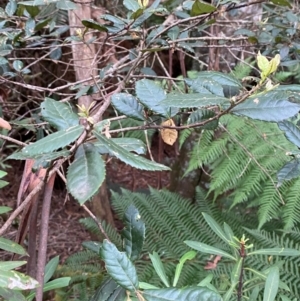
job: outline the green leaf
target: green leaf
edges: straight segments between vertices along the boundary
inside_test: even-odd
[[[6,6],[5,9],[6,14],[10,17],[12,17],[15,12],[16,12],[17,8],[17,2],[14,0],[10,0]]]
[[[48,122],[58,130],[64,130],[77,125],[79,124],[79,119],[78,115],[74,112],[73,111],[71,107],[68,103],[62,103],[53,99],[45,97],[45,101],[41,103],[41,113],[44,119]]]
[[[144,290],[143,295],[147,301],[204,301],[223,301],[220,295],[206,288],[198,287],[189,287],[184,289],[172,288],[168,288],[152,290]]]
[[[168,94],[165,100],[163,100],[160,104],[164,106],[171,106],[178,108],[204,107],[207,107],[213,105],[218,105],[229,102],[229,99],[211,94],[205,94],[192,93],[188,94]]]
[[[130,205],[127,210],[124,216],[123,220],[125,227],[121,233],[123,238],[124,244],[124,248],[129,258],[133,261],[139,258],[139,256],[142,250],[145,237],[145,225],[141,218],[138,210],[132,205]]]
[[[266,281],[265,285],[263,301],[274,301],[278,291],[279,285],[279,268],[276,266],[272,267],[271,267],[268,275]]]
[[[100,253],[102,258],[105,263],[105,266],[108,273],[118,284],[127,290],[132,291],[136,291],[138,288],[138,279],[136,271],[134,266],[127,256],[125,252],[119,252],[114,244],[104,239]]]
[[[212,111],[204,109],[198,109],[200,110],[193,111],[190,115],[187,121],[187,124],[192,124],[201,122],[211,118],[215,116],[215,113]],[[210,122],[201,127],[202,129],[211,130],[215,130],[218,126],[218,120],[214,120]]]
[[[278,128],[279,126],[280,130],[284,131],[284,135],[285,135],[287,139],[299,148],[300,148],[300,131],[298,127],[291,122],[287,120],[285,120],[283,121],[278,123]]]
[[[24,154],[30,156],[34,156],[47,153],[64,147],[75,141],[82,133],[84,131],[84,127],[82,125],[79,125],[68,128],[69,129],[59,131],[55,133],[51,134],[40,140],[23,148],[22,151]]]
[[[82,243],[82,246],[89,250],[93,251],[94,253],[99,254],[100,250],[102,246],[102,243],[95,241],[86,241]]]
[[[143,79],[141,80],[136,82],[136,92],[137,96],[142,103],[149,109],[162,115],[170,117],[177,113],[177,111],[172,110],[171,107],[174,104],[168,105],[162,105],[161,101],[165,99],[166,98],[166,94],[164,90],[157,84],[153,81],[147,79]]]
[[[126,296],[126,290],[120,286],[112,279],[108,279],[97,289],[94,295],[89,301],[124,301]]]
[[[1,237],[0,238],[0,249],[17,254],[22,255],[27,255],[26,251],[21,245],[17,244],[17,243],[5,238]]]
[[[75,9],[74,10],[78,8],[78,6],[74,3],[68,0],[61,0],[56,3],[56,5],[57,9],[66,10],[71,10]]]
[[[300,108],[300,104],[293,103],[288,101],[289,97],[287,92],[279,91],[274,90],[269,92],[248,98],[246,101],[238,105],[232,109],[232,112],[237,115],[243,115],[255,119],[266,121],[274,122],[278,122],[288,118],[292,117],[297,114]]]
[[[125,163],[134,167],[138,169],[153,171],[156,170],[169,170],[169,167],[157,163],[152,161],[150,161],[140,156],[131,153],[125,149],[119,146],[110,139],[106,138],[105,136],[101,135],[94,131],[93,132],[93,133],[99,141],[100,143],[105,144],[108,149],[110,153]]]
[[[191,260],[194,259],[197,253],[195,251],[191,250],[192,251],[189,251],[182,256],[179,262],[176,267],[174,279],[173,283],[173,287],[175,287],[177,285],[182,269],[184,264],[187,260]]]
[[[224,251],[208,245],[206,244],[194,241],[190,241],[184,241],[187,245],[196,250],[201,252],[210,254],[215,255],[220,255],[223,257],[229,258],[230,259],[236,261],[236,258]]]
[[[26,11],[29,13],[30,17],[34,19],[40,12],[40,9],[36,6],[26,6],[25,4]]]
[[[241,257],[236,263],[231,272],[231,283],[235,285],[239,282],[240,275],[242,271],[242,264],[244,259]]]
[[[150,259],[157,274],[166,287],[170,287],[170,285],[163,265],[157,252],[153,252],[153,254],[149,254]]]
[[[125,149],[130,152],[134,152],[138,154],[145,154],[146,152],[146,146],[142,140],[135,138],[111,138],[111,140],[119,146]],[[99,153],[103,154],[110,153],[110,156],[114,154],[110,152],[106,145],[107,144],[101,143],[99,141],[94,143],[94,144],[98,149]]]
[[[210,227],[216,235],[220,237],[225,243],[227,243],[229,242],[225,234],[222,229],[218,224],[212,217],[207,214],[203,212],[202,214],[205,220]]]
[[[192,6],[191,12],[191,16],[196,16],[207,13],[211,13],[215,11],[216,11],[217,8],[214,6],[204,2],[197,0],[196,0]]]
[[[34,19],[31,18],[27,20],[25,24],[25,32],[27,37],[29,37],[33,35],[34,33],[35,35],[35,29],[36,23]],[[23,68],[22,66],[21,70]]]
[[[105,164],[97,149],[94,145],[89,143],[84,144],[79,146],[76,152],[74,162],[69,166],[67,176],[67,186],[68,190],[74,198],[78,200],[81,205],[91,198],[98,190],[103,182],[105,178]]]
[[[30,277],[18,272],[14,271],[7,271],[1,270],[0,273],[0,287],[5,288],[12,289],[16,289],[23,290],[32,289],[36,288],[39,284],[36,280]]]
[[[287,0],[272,0],[270,1],[276,5],[285,6],[291,7],[290,8],[292,7],[289,1]]]
[[[26,261],[0,261],[0,270],[7,271],[14,269],[23,265],[26,264]]]
[[[269,249],[261,249],[250,252],[249,252],[247,256],[256,255],[260,255],[277,256],[300,256],[300,251],[296,250],[297,249],[283,248],[271,248]]]
[[[212,79],[208,79],[204,77],[200,76],[193,80],[186,79],[185,82],[189,85],[192,90],[198,93],[203,94],[213,94],[219,96],[224,97],[224,94],[222,85],[216,81]]]
[[[8,212],[12,210],[13,209],[7,206],[0,206],[0,215]]]
[[[284,181],[288,181],[292,179],[297,178],[300,174],[300,163],[299,159],[295,159],[285,164],[277,173],[277,178],[278,182],[277,187],[279,187]]]
[[[13,64],[13,68],[18,72],[20,72],[24,65],[22,61],[18,60],[14,60]]]
[[[135,0],[124,0],[123,3],[124,6],[129,10],[134,12],[138,10],[140,7],[137,1]]]
[[[0,287],[0,296],[1,296],[5,299],[3,300],[16,301],[26,301],[25,296],[21,293],[15,290],[8,289]]]
[[[106,27],[101,24],[97,22],[92,19],[85,19],[87,20],[82,20],[82,24],[86,27],[88,28],[95,29],[102,32],[106,32],[108,31]]]
[[[56,270],[57,267],[59,263],[59,256],[56,256],[50,260],[45,267],[44,283],[47,283],[51,278]]]
[[[144,113],[144,109],[142,105],[137,101],[135,97],[129,94],[125,93],[118,93],[113,95],[111,99],[112,103],[113,106],[121,113],[131,118],[139,120],[145,120]]]

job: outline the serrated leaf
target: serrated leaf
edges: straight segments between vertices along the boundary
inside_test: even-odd
[[[143,295],[147,301],[196,301],[194,300],[203,301],[223,301],[220,295],[206,288],[200,287],[190,287],[188,288],[179,289],[177,288],[168,288],[153,290],[144,290]]]
[[[238,105],[232,109],[232,113],[249,117],[253,119],[264,120],[262,121],[278,122],[286,119],[292,117],[297,114],[300,108],[300,104],[293,103],[288,101],[289,97],[288,93],[282,91],[278,91],[274,90],[260,95],[250,97],[244,102]]]
[[[272,267],[271,267],[268,275],[266,281],[265,285],[263,301],[274,301],[276,297],[278,291],[279,285],[279,268],[276,266]]]
[[[26,264],[26,261],[0,261],[0,270],[7,271],[14,269],[23,265]]]
[[[198,109],[200,110],[193,111],[190,115],[187,121],[187,124],[193,124],[201,122],[211,118],[215,116],[215,113],[212,111],[204,109]],[[203,129],[210,130],[215,130],[218,126],[218,120],[214,120],[200,127]]]
[[[82,125],[78,125],[68,128],[69,129],[59,131],[55,133],[51,134],[40,140],[23,148],[22,151],[25,155],[31,156],[35,156],[41,154],[47,153],[64,147],[75,141],[82,133],[84,131],[84,127]]]
[[[6,14],[10,17],[12,17],[15,12],[16,12],[17,8],[17,2],[14,0],[10,0],[7,4],[5,8],[5,10]]]
[[[97,149],[94,145],[89,143],[84,144],[79,146],[76,152],[74,162],[69,166],[67,176],[67,186],[68,190],[74,198],[78,200],[81,205],[91,198],[97,192],[105,178],[105,164]]]
[[[224,103],[229,102],[229,99],[211,94],[204,94],[192,93],[190,94],[168,94],[165,100],[163,100],[160,104],[164,106],[171,106],[178,108],[204,107],[207,107],[213,105],[219,105]]]
[[[277,256],[300,256],[300,251],[296,250],[297,249],[285,248],[271,248],[269,249],[261,249],[253,251],[248,253],[248,256],[255,255],[260,255]]]
[[[162,105],[161,101],[165,99],[166,98],[166,94],[164,90],[157,84],[153,81],[146,79],[142,79],[144,80],[137,81],[136,84],[136,92],[137,96],[142,103],[149,109],[162,115],[172,117],[178,111],[172,110],[172,105]]]
[[[204,2],[197,0],[196,0],[192,6],[191,12],[191,16],[197,16],[202,14],[209,13],[216,11],[217,8],[214,6]]]
[[[105,144],[108,149],[110,153],[125,163],[134,167],[138,169],[153,171],[156,170],[169,170],[170,168],[161,164],[151,161],[148,160],[140,156],[131,153],[125,149],[114,143],[112,139],[109,139],[101,135],[94,131],[93,132],[93,133],[99,141],[101,143]]]
[[[149,256],[151,260],[153,266],[157,274],[166,287],[170,287],[170,286],[165,270],[160,258],[157,252],[153,252],[153,254],[149,254]]]
[[[97,22],[92,19],[85,19],[87,20],[82,20],[82,24],[86,27],[88,28],[95,29],[102,32],[106,32],[108,31],[106,27],[101,24]]]
[[[113,106],[121,113],[131,118],[139,120],[145,120],[144,113],[144,109],[142,105],[137,101],[135,97],[129,94],[125,93],[117,93],[112,96],[111,101]]]
[[[277,187],[279,187],[284,181],[288,181],[295,178],[299,177],[300,173],[300,163],[298,159],[295,159],[285,164],[277,173],[277,178],[278,182]]]
[[[0,287],[4,288],[22,290],[33,289],[39,286],[39,282],[34,279],[21,273],[14,271],[5,271],[1,270],[0,273]]]
[[[138,288],[138,279],[136,271],[134,266],[127,256],[125,252],[119,252],[114,244],[104,239],[100,253],[102,258],[105,263],[105,266],[108,273],[118,284],[127,290],[132,291],[136,291]]]
[[[222,229],[214,219],[209,215],[203,212],[202,214],[206,222],[216,235],[220,237],[225,243],[228,243],[228,240],[225,234]]]
[[[145,154],[146,152],[146,146],[142,140],[135,138],[111,138],[112,141],[121,147],[125,149],[130,152],[134,152],[138,154]],[[109,150],[105,144],[98,141],[93,143],[98,149],[99,153],[104,154],[111,153],[109,155],[113,155],[114,154],[109,152]]]
[[[283,121],[278,123],[278,128],[279,126],[280,130],[284,131],[284,135],[285,135],[287,139],[299,148],[300,148],[300,131],[298,127],[290,121],[285,120]]]
[[[218,255],[228,258],[234,261],[236,261],[236,258],[224,251],[208,245],[206,244],[194,241],[190,241],[188,240],[183,242],[187,244],[187,245],[196,250],[207,254]]]
[[[57,2],[56,1],[56,5],[57,9],[66,10],[74,10],[78,8],[78,7],[74,2],[67,0],[61,0]]]
[[[124,216],[123,222],[125,226],[121,233],[123,238],[124,244],[124,248],[129,258],[133,261],[139,258],[139,256],[142,250],[145,237],[145,225],[141,218],[138,210],[132,205],[130,205],[126,212]]]
[[[90,301],[124,301],[126,296],[126,290],[120,286],[112,279],[107,279],[96,291],[96,292]]]
[[[1,237],[0,238],[0,249],[13,253],[21,255],[25,255],[27,254],[25,249],[20,245],[15,242],[12,241],[8,239]],[[1,288],[1,284],[0,286]]]

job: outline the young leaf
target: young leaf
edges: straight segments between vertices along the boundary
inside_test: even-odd
[[[0,249],[17,254],[21,255],[25,255],[27,254],[25,249],[20,245],[15,242],[12,241],[8,239],[1,237],[0,238]],[[1,284],[0,286],[1,288]]]
[[[210,227],[216,235],[217,235],[226,243],[228,243],[228,240],[225,234],[222,229],[218,224],[212,217],[205,213],[202,213],[203,216],[205,220]]]
[[[196,250],[207,254],[218,255],[228,258],[234,261],[236,261],[236,258],[224,251],[208,245],[206,244],[194,241],[184,241],[187,245]]]
[[[206,288],[200,287],[190,287],[181,289],[175,288],[167,288],[161,289],[147,290],[143,291],[143,295],[147,301],[197,301],[195,300],[202,301],[222,301],[221,296],[217,293],[210,290]]]
[[[256,255],[261,254],[259,255],[264,255],[273,256],[271,255],[280,256],[300,256],[300,251],[296,250],[297,249],[285,248],[271,248],[269,249],[261,249],[250,252],[249,252],[247,256]]]
[[[167,277],[165,271],[164,267],[160,259],[159,255],[155,252],[152,253],[154,254],[149,254],[151,261],[156,272],[159,277],[166,287],[170,287],[170,285]]]
[[[145,237],[145,225],[141,218],[138,210],[132,205],[130,205],[125,214],[123,221],[125,223],[125,227],[121,234],[124,239],[124,247],[127,254],[129,258],[133,261],[139,258],[140,253],[141,253]]]
[[[53,99],[45,97],[45,101],[41,103],[41,113],[44,119],[50,123],[52,125],[58,130],[64,130],[77,125],[79,124],[79,119],[78,115],[74,112],[73,111],[70,105],[66,103],[62,103]]]
[[[146,170],[152,170],[150,171],[159,170],[169,170],[169,168],[161,164],[159,164],[155,162],[150,161],[140,156],[131,153],[125,149],[121,147],[112,141],[112,139],[109,139],[104,136],[97,133],[97,132],[93,131],[93,133],[100,142],[101,143],[105,144],[108,149],[110,153],[125,163],[139,169]]]
[[[291,117],[297,114],[300,108],[300,104],[293,103],[288,101],[289,97],[287,92],[279,91],[274,90],[257,96],[253,96],[249,98],[244,102],[238,105],[232,109],[232,112],[237,115],[243,115],[255,119],[266,121],[274,122],[278,122]]]
[[[118,251],[115,245],[108,241],[104,240],[100,253],[102,258],[105,263],[105,266],[108,273],[118,284],[127,290],[132,291],[136,291],[138,288],[138,280],[136,271],[134,266],[127,256],[126,253]]]
[[[279,187],[284,181],[288,181],[292,179],[297,178],[300,174],[300,163],[298,159],[295,159],[285,164],[277,173],[277,178],[278,182],[277,187]]]
[[[145,119],[143,111],[144,109],[142,105],[137,101],[135,97],[129,94],[125,93],[118,93],[113,95],[111,99],[112,103],[113,106],[121,113],[131,118],[144,121]]]
[[[271,267],[268,275],[266,281],[265,285],[263,301],[274,301],[276,297],[278,291],[279,285],[279,268],[276,266],[272,267]]]
[[[189,94],[168,94],[166,98],[159,104],[166,107],[170,107],[172,106],[178,108],[204,107],[202,108],[212,105],[216,105],[223,104],[229,102],[229,99],[211,94],[204,94],[193,93]]]
[[[82,125],[78,125],[72,127],[65,130],[62,130],[55,133],[51,134],[40,140],[23,148],[22,151],[25,155],[32,156],[32,157],[38,155],[47,153],[64,147],[75,141],[82,133],[84,131],[84,127]]]
[[[81,205],[85,203],[88,200],[97,192],[105,178],[105,164],[97,149],[94,145],[89,143],[85,143],[78,148],[76,153],[74,162],[70,165],[68,169],[67,180],[67,187],[69,192],[78,200]]]
[[[284,131],[284,135],[285,135],[287,139],[299,148],[300,148],[300,131],[298,127],[294,124],[291,122],[287,120],[285,120],[283,121],[278,123],[278,128],[279,126],[280,130]]]
[[[176,267],[174,279],[173,283],[173,287],[175,287],[177,285],[182,269],[184,264],[187,260],[191,260],[194,259],[197,253],[195,251],[191,250],[192,251],[189,251],[182,256],[179,262]]]

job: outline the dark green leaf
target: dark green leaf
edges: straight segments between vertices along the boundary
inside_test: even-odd
[[[100,143],[105,144],[110,153],[125,163],[134,167],[138,169],[154,171],[155,170],[169,170],[169,167],[163,165],[152,161],[150,161],[140,156],[131,153],[122,147],[113,142],[113,140],[107,138],[102,135],[98,134],[97,132],[93,131],[94,134],[99,141]]]
[[[287,92],[279,91],[274,90],[274,91],[269,92],[248,98],[246,101],[238,105],[232,109],[232,112],[237,115],[243,115],[255,119],[274,122],[278,122],[291,117],[297,114],[300,108],[300,104],[293,103],[288,101],[289,97]]]
[[[200,287],[190,287],[182,289],[174,288],[168,288],[153,290],[144,290],[143,295],[147,301],[204,301],[223,301],[220,295],[206,288]]]
[[[10,17],[12,17],[15,12],[16,12],[17,8],[17,2],[14,0],[10,0],[7,4],[5,8],[5,10],[6,14]]]
[[[287,6],[292,7],[289,1],[287,0],[271,0],[271,2],[277,5],[283,6]]]
[[[195,16],[207,13],[210,13],[216,11],[217,8],[214,6],[204,2],[197,0],[196,0],[192,6],[191,12],[191,16]]]
[[[187,79],[185,80],[188,85],[196,92],[202,94],[214,94],[218,96],[224,97],[223,88],[220,84],[212,79],[202,78],[204,77],[198,77],[197,79],[191,80]]]
[[[94,252],[97,254],[99,254],[100,250],[102,246],[102,243],[95,241],[87,241],[82,243],[83,247],[85,247],[85,248]]]
[[[22,151],[25,155],[30,156],[34,156],[47,153],[64,147],[75,141],[82,133],[84,131],[84,127],[82,125],[79,125],[68,128],[69,129],[59,131],[55,133],[51,134],[40,140],[23,148]]]
[[[0,288],[0,296],[1,296],[5,299],[3,300],[16,301],[26,301],[26,300],[25,296],[21,293],[15,290],[8,289],[1,287]]]
[[[40,11],[39,7],[35,6],[25,6],[27,12],[28,12],[31,17],[31,18],[35,18],[39,13]]]
[[[212,111],[204,109],[198,109],[200,110],[193,111],[190,115],[187,121],[187,124],[193,124],[201,122],[211,118],[215,116],[215,113]],[[215,130],[218,126],[218,120],[214,120],[210,122],[201,127],[202,129],[211,130]]]
[[[4,288],[22,290],[32,289],[36,288],[39,284],[36,280],[30,277],[18,272],[14,271],[5,271],[1,270],[0,273],[0,287]]]
[[[97,149],[93,144],[86,143],[79,146],[76,152],[74,162],[69,166],[67,176],[67,185],[68,191],[72,194],[74,198],[78,200],[81,205],[83,204],[88,200],[97,192],[105,178],[105,164]]]
[[[135,97],[129,94],[125,93],[117,93],[112,96],[111,101],[112,101],[112,105],[121,113],[131,118],[139,120],[145,120],[144,113],[144,109],[142,105],[137,101]]]
[[[224,251],[208,245],[206,244],[195,241],[184,241],[184,243],[185,243],[192,248],[199,251],[203,253],[216,255],[220,255],[223,257],[229,258],[230,259],[236,261],[236,258]]]
[[[283,121],[278,123],[280,130],[284,131],[284,133],[287,139],[294,144],[299,148],[300,148],[300,131],[298,127],[291,122],[286,120]]]
[[[126,212],[123,220],[125,227],[121,233],[123,238],[124,244],[124,248],[129,258],[133,261],[139,258],[140,253],[141,253],[145,237],[145,225],[141,218],[138,210],[132,205],[130,205]]]
[[[138,280],[136,271],[134,266],[127,256],[125,252],[119,252],[114,244],[104,239],[100,253],[102,258],[105,263],[105,266],[108,273],[118,284],[127,290],[132,291],[136,291],[138,288]]]
[[[107,279],[96,291],[96,292],[90,301],[124,301],[126,296],[126,290],[120,286],[112,279]]]
[[[21,255],[25,255],[27,254],[25,249],[20,245],[15,242],[12,241],[8,239],[1,237],[0,238],[0,249],[13,253]],[[1,284],[0,286],[1,288]]]
[[[251,252],[248,253],[248,256],[254,255],[258,255],[277,256],[300,256],[300,251],[295,249],[285,248],[271,248],[269,249],[263,249],[255,250]]]
[[[134,138],[111,138],[112,141],[121,147],[125,149],[130,152],[134,152],[138,154],[145,154],[146,152],[146,146],[142,140]],[[93,144],[98,148],[99,153],[103,154],[107,154],[108,153],[113,156],[114,154],[109,152],[109,150],[105,144],[98,141]]]
[[[276,297],[278,291],[279,285],[279,268],[276,266],[272,266],[274,267],[271,267],[268,275],[266,281],[265,285],[263,301],[274,301]]]
[[[88,28],[95,29],[102,32],[106,32],[108,31],[106,27],[101,24],[97,22],[92,19],[85,19],[87,20],[82,20],[82,24],[86,27]]]
[[[173,107],[180,108],[201,107],[205,107],[213,105],[217,105],[225,103],[229,101],[228,99],[224,97],[220,97],[212,94],[204,94],[193,93],[189,94],[168,94],[165,100],[164,100],[159,104],[167,107],[172,105]]]
[[[68,0],[61,0],[56,3],[56,5],[57,9],[66,10],[71,10],[76,9],[78,8],[76,4],[75,3]]]
[[[278,185],[277,184],[278,188],[284,181],[288,181],[292,179],[297,178],[300,174],[300,164],[299,159],[295,159],[285,164],[277,173]]]

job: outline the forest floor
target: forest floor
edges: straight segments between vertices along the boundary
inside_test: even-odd
[[[60,256],[60,263],[62,263],[71,255],[83,249],[82,242],[90,239],[90,233],[84,229],[79,220],[87,216],[84,210],[78,203],[68,196],[66,189],[61,181],[57,180],[55,184],[51,206],[48,243],[48,260],[58,255]],[[116,159],[111,159],[107,161],[106,172],[109,185],[118,186],[134,191],[147,189],[151,186],[157,189],[158,185],[158,172],[152,172],[135,169],[123,163]],[[24,162],[18,161],[8,161],[11,166],[7,171],[8,175],[5,178],[9,185],[0,190],[0,205],[9,206],[14,209],[16,205],[17,195],[21,181],[24,166]],[[170,172],[161,172],[161,183],[162,187],[167,187],[169,183]],[[11,226],[4,236],[5,237],[14,240],[17,234],[17,227]],[[0,260],[7,260],[11,258],[11,254],[7,254],[6,252],[0,251]],[[152,150],[154,159],[156,159],[158,151],[157,143],[153,143]],[[168,155],[174,158],[174,151],[167,149]],[[0,217],[0,228],[4,222]],[[118,220],[118,217],[114,217]]]

